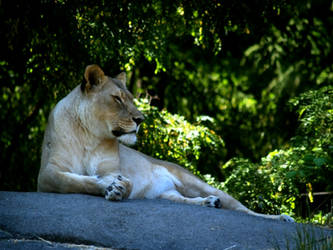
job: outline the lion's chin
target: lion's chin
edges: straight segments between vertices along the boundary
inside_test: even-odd
[[[130,133],[128,134],[124,134],[116,138],[119,140],[119,141],[127,145],[134,145],[136,143],[137,139],[137,138],[135,133]]]

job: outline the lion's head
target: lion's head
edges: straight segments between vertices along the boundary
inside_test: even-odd
[[[121,73],[117,77],[113,78],[106,76],[101,68],[96,65],[90,65],[86,67],[84,76],[85,80],[80,86],[83,98],[79,106],[80,120],[91,133],[102,138],[117,138],[121,141],[127,144],[134,144],[136,140],[136,135],[140,124],[144,118],[141,112],[136,107],[133,102],[133,97],[126,87],[126,77],[125,73]]]

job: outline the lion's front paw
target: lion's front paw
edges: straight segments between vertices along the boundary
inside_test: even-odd
[[[131,185],[130,181],[126,178],[120,175],[113,181],[113,183],[106,188],[105,193],[105,199],[115,201],[119,201],[128,197],[131,191]]]
[[[285,214],[281,214],[280,216],[280,220],[282,221],[291,222],[295,222],[293,218]]]
[[[217,197],[212,195],[205,198],[205,199],[203,203],[204,206],[210,207],[221,208],[222,206],[221,200]]]

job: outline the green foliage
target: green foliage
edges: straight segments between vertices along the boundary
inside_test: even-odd
[[[277,18],[273,18],[263,34],[251,25],[240,28],[239,23],[223,26],[232,36],[222,36],[219,32],[220,38],[223,43],[222,50],[217,54],[207,49],[203,51],[201,47],[190,48],[186,40],[170,45],[169,52],[176,56],[171,63],[172,67],[167,68],[168,82],[158,80],[162,76],[156,75],[157,81],[144,83],[156,89],[161,89],[162,94],[158,91],[152,92],[161,98],[165,107],[173,113],[181,113],[189,120],[195,120],[197,115],[207,114],[216,119],[216,127],[212,127],[225,141],[228,148],[228,158],[238,156],[257,161],[268,152],[280,147],[290,139],[295,133],[295,123],[296,119],[286,104],[288,100],[307,90],[332,84],[333,80],[332,67],[332,31],[333,24],[331,16],[332,7],[330,1],[297,1],[293,4],[273,7],[276,11]],[[203,32],[201,41],[197,31],[198,36],[195,41],[200,41],[201,46],[206,45],[205,41],[209,41],[209,32]],[[245,33],[239,34],[242,29]]]
[[[225,147],[222,138],[213,131],[204,126],[202,122],[214,122],[210,117],[200,117],[196,124],[192,124],[185,120],[182,116],[175,114],[174,115],[165,110],[160,111],[155,107],[150,106],[147,99],[141,99],[137,101],[138,108],[145,114],[145,120],[141,126],[137,148],[138,150],[156,158],[176,163],[190,170],[195,174],[200,176],[202,174],[211,173],[217,176],[221,176],[217,164],[223,161],[226,153]]]
[[[224,168],[227,172],[231,172],[229,176],[223,184],[221,188],[231,194],[252,209],[259,212],[276,214],[283,213],[292,214],[295,207],[295,197],[298,193],[293,184],[285,175],[289,171],[283,166],[278,165],[273,167],[266,165],[255,164],[243,159],[235,158],[225,163]],[[270,155],[266,158],[270,158]]]
[[[307,224],[310,223],[318,225],[322,225],[326,227],[333,228],[333,213],[331,212],[325,212],[319,209],[316,209],[315,211],[310,214],[310,216],[308,216],[298,217],[297,220],[299,223],[303,223]],[[318,211],[320,212],[317,212]]]
[[[224,165],[224,169],[231,173],[223,185],[224,189],[232,194],[253,209],[262,212],[266,211],[291,213],[296,212],[295,204],[297,204],[300,198],[302,193],[307,193],[311,204],[314,199],[313,192],[325,191],[329,191],[333,190],[332,182],[333,176],[333,150],[332,152],[333,140],[332,134],[333,126],[333,87],[325,87],[319,90],[306,92],[299,97],[292,100],[291,103],[296,109],[299,117],[300,124],[297,131],[297,135],[290,140],[290,144],[283,149],[270,152],[267,157],[263,158],[260,164],[255,164],[243,159],[232,159]]]

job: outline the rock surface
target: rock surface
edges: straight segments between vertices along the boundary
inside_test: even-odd
[[[78,194],[24,193],[0,191],[0,249],[43,249],[47,248],[62,249],[98,249],[102,248],[125,249],[230,249],[272,249],[277,248],[284,249],[288,239],[290,247],[293,243],[299,224],[283,222],[260,218],[233,211],[210,208],[176,203],[165,200],[128,200],[120,202],[110,202],[101,197]],[[332,234],[332,231],[325,231],[315,228],[315,232],[327,234]]]

